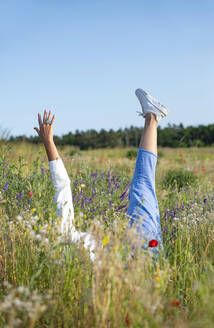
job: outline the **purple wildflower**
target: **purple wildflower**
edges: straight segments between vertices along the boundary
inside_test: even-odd
[[[77,196],[77,192],[73,197],[73,202],[76,198]]]
[[[43,177],[45,173],[45,169],[41,167],[41,173]]]
[[[79,181],[80,180],[76,180],[74,184],[74,187],[76,187]]]
[[[9,182],[6,182],[4,187],[3,188],[4,191],[6,192],[8,189]]]
[[[111,183],[111,171],[109,169],[108,174],[108,184],[110,187]]]
[[[4,166],[4,170],[6,170],[8,168],[9,164],[7,164]]]
[[[81,199],[83,192],[81,191],[77,200],[77,202]]]
[[[119,211],[124,208],[128,206],[127,202],[126,204],[122,205],[117,208],[117,211]]]
[[[175,210],[173,210],[172,212],[171,210],[170,216],[173,217],[175,216]]]
[[[126,195],[129,188],[129,182],[126,186],[126,187],[123,193],[120,197],[120,201],[123,202],[127,195]]]
[[[112,205],[112,201],[110,199],[109,203],[109,207],[108,205],[109,209],[110,209]]]
[[[203,201],[205,205],[207,204],[207,200],[206,197]]]
[[[182,209],[183,211],[185,207],[184,203],[183,202],[181,207]]]
[[[23,195],[21,190],[20,193],[19,191],[16,195],[16,199],[18,200],[21,199]]]

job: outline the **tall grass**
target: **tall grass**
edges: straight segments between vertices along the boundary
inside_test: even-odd
[[[214,259],[214,226],[213,149],[200,149],[200,155],[197,149],[185,150],[163,150],[157,168],[157,191],[160,207],[164,244],[164,249],[157,260],[141,249],[142,241],[136,236],[135,231],[127,229],[128,222],[126,217],[128,186],[133,173],[134,161],[126,158],[126,150],[102,150],[77,153],[70,157],[70,148],[60,150],[71,178],[76,217],[75,222],[77,228],[93,233],[97,241],[96,260],[92,263],[89,255],[82,245],[71,244],[66,236],[61,236],[58,229],[60,220],[56,215],[56,205],[52,200],[54,195],[44,153],[41,148],[18,145],[11,147],[6,144],[1,146],[0,175],[0,327],[106,327],[213,327],[214,317]],[[180,189],[163,187],[163,179],[168,169],[179,168],[190,170],[198,177],[196,185],[184,187]]]

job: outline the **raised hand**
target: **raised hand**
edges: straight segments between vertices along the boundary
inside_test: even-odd
[[[53,136],[53,126],[55,118],[55,115],[52,116],[52,112],[50,110],[48,114],[46,110],[44,112],[43,119],[42,121],[41,116],[42,115],[38,114],[38,118],[39,128],[35,127],[34,128],[38,134],[41,138],[44,144],[48,158],[49,161],[53,161],[59,158],[59,156],[58,152],[54,143]]]
[[[38,114],[38,118],[39,128],[35,127],[34,128],[37,132],[38,134],[41,138],[44,144],[48,143],[53,142],[53,124],[55,119],[55,115],[52,116],[52,112],[50,110],[48,114],[46,110],[44,112],[43,118],[43,122],[40,114]]]

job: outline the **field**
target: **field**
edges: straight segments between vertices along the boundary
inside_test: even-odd
[[[141,241],[135,240],[133,231],[127,230],[128,224],[126,213],[128,202],[128,188],[132,177],[135,164],[135,149],[131,149],[127,158],[128,149],[114,149],[86,151],[79,151],[69,147],[61,148],[60,152],[70,176],[75,210],[75,225],[79,230],[92,232],[100,246],[96,252],[96,259],[92,264],[88,253],[82,245],[72,244],[58,233],[60,218],[56,218],[56,206],[45,153],[42,146],[34,146],[27,144],[9,144],[1,143],[0,149],[0,327],[72,327],[76,328],[163,327],[214,327],[214,152],[214,148],[160,149],[158,162],[156,179],[162,226],[164,245],[164,251],[156,261],[139,247]],[[136,245],[133,257],[133,239]],[[190,176],[184,173],[191,172]]]

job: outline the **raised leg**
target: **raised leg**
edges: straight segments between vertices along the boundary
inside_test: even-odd
[[[155,190],[155,177],[157,158],[157,127],[159,120],[167,115],[167,108],[163,105],[162,105],[142,89],[137,89],[136,94],[142,106],[142,116],[145,117],[145,124],[139,147],[134,174],[129,193],[129,206],[127,214],[130,220],[130,227],[135,227],[138,234],[143,243],[143,248],[154,247],[158,250],[160,245],[162,245],[162,237],[160,219],[158,203]]]
[[[153,153],[153,154],[157,155],[157,121],[155,115],[151,113],[147,113],[145,119],[145,124],[143,133],[141,139],[139,148],[141,148],[148,151]]]

